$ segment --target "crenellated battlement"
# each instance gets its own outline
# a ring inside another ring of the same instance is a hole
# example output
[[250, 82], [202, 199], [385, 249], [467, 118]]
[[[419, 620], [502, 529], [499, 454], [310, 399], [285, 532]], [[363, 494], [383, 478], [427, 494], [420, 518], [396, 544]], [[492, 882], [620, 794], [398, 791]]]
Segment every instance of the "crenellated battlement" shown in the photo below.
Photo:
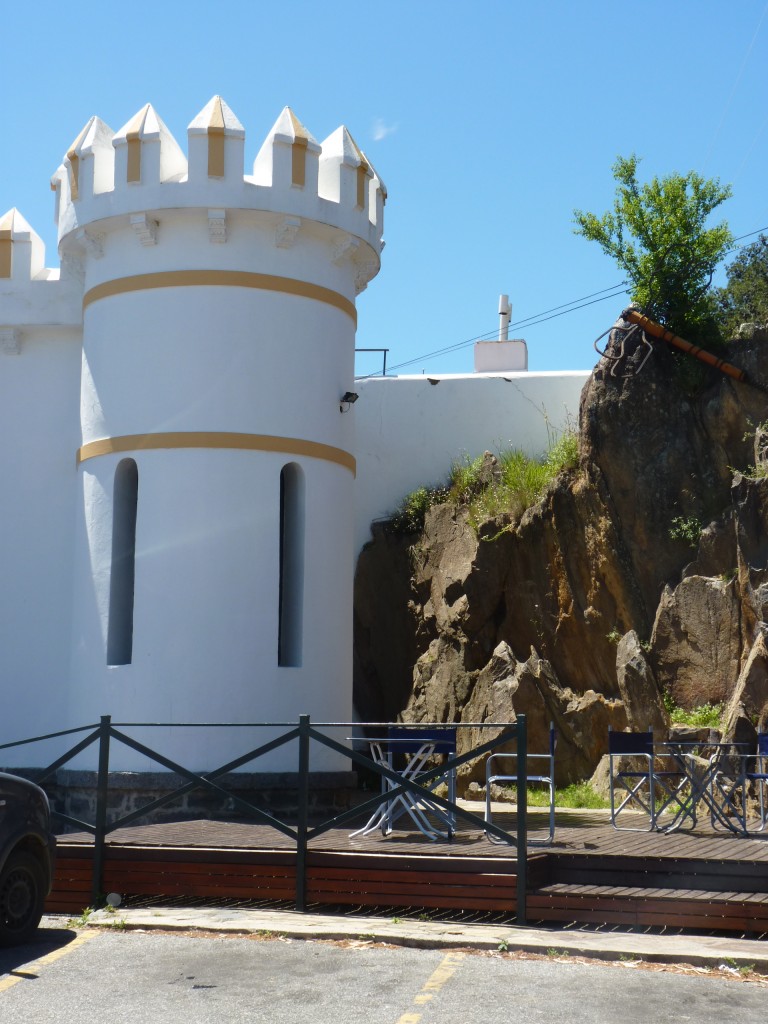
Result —
[[319, 143], [288, 106], [284, 108], [260, 147], [249, 175], [244, 173], [246, 131], [223, 98], [215, 95], [188, 125], [188, 149], [186, 155], [151, 104], [146, 104], [115, 133], [99, 117], [92, 117], [73, 142], [51, 181], [56, 195], [55, 218], [62, 252], [72, 243], [98, 256], [102, 236], [118, 223], [130, 223], [144, 244], [154, 244], [163, 210], [206, 209], [212, 241], [226, 241], [228, 211], [261, 211], [278, 216], [275, 229], [278, 247], [293, 238], [307, 220], [344, 232], [333, 243], [335, 252], [356, 253], [358, 291], [375, 272], [382, 247], [383, 211], [387, 191], [372, 165], [343, 125]]

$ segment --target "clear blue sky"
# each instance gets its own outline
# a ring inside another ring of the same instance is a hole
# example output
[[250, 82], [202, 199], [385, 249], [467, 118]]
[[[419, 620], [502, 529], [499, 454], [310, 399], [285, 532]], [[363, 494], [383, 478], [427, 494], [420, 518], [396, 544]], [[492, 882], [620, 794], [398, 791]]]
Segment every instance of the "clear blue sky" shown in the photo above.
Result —
[[[187, 125], [214, 93], [222, 94], [246, 128], [246, 169], [283, 106], [288, 104], [319, 141], [345, 123], [389, 188], [382, 271], [359, 300], [359, 347], [388, 347], [391, 367], [415, 360], [401, 372], [470, 372], [471, 344], [443, 356], [427, 354], [496, 331], [498, 293], [510, 293], [514, 323], [622, 282], [622, 274], [597, 246], [572, 234], [573, 208], [603, 212], [613, 200], [612, 164], [617, 155], [640, 154], [642, 177], [694, 170], [732, 184], [735, 196], [721, 208], [736, 236], [768, 226], [768, 64], [768, 5], [765, 0], [691, 0], [496, 2], [401, 0], [376, 4], [343, 0], [221, 1], [137, 0], [128, 6], [87, 0], [74, 4], [42, 1], [2, 5], [4, 126], [0, 136], [0, 214], [16, 205], [47, 243], [47, 265], [57, 266], [49, 179], [90, 114], [99, 114], [115, 131], [149, 101], [185, 149]], [[512, 333], [528, 340], [530, 369], [590, 369], [597, 360], [591, 343], [619, 314], [626, 297], [620, 296]], [[379, 365], [358, 361], [358, 373]]]

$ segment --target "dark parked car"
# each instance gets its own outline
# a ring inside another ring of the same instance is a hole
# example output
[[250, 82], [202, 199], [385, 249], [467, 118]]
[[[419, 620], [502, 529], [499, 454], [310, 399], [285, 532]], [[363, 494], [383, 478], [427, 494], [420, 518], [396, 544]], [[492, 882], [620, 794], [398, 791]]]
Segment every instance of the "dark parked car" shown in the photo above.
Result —
[[56, 840], [50, 831], [50, 809], [47, 797], [42, 789], [28, 780], [0, 772], [0, 946], [26, 942], [38, 927], [45, 899], [52, 887]]

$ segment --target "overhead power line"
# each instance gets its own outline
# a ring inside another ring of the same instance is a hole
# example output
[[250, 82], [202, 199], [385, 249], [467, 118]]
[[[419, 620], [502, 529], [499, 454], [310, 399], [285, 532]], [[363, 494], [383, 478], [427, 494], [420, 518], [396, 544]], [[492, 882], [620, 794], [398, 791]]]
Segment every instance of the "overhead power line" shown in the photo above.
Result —
[[[603, 301], [625, 294], [628, 282], [624, 281], [612, 286], [599, 290], [520, 320], [510, 323], [509, 328], [531, 327]], [[492, 329], [464, 340], [430, 352], [423, 353], [411, 359], [389, 366], [388, 370], [398, 370], [434, 357], [455, 352], [496, 335], [498, 331], [498, 325]], [[733, 252], [746, 246], [734, 244], [745, 239], [768, 232], [768, 226], [735, 237], [728, 251]], [[372, 374], [362, 375], [356, 379], [363, 380], [380, 374]]]
[[[571, 303], [563, 304], [570, 308], [557, 307], [523, 320], [513, 322], [509, 327], [533, 326], [546, 320], [550, 320], [593, 304], [617, 297], [627, 292], [622, 282], [618, 291], [575, 305]], [[426, 359], [456, 351], [483, 340], [498, 331], [498, 327], [493, 330], [481, 335], [477, 335], [465, 340], [432, 352], [422, 354], [412, 359], [394, 365], [388, 368], [394, 370], [409, 366]], [[599, 295], [601, 292], [596, 292], [591, 295]], [[609, 289], [604, 289], [600, 291], [609, 291]], [[553, 310], [562, 310], [557, 313]], [[572, 302], [578, 303], [579, 299]]]
[[[764, 233], [768, 230], [768, 226], [762, 228], [737, 237], [733, 239], [734, 243], [746, 238], [752, 237], [756, 235]], [[736, 249], [742, 248], [745, 246], [740, 246], [732, 245], [728, 251], [733, 251]]]

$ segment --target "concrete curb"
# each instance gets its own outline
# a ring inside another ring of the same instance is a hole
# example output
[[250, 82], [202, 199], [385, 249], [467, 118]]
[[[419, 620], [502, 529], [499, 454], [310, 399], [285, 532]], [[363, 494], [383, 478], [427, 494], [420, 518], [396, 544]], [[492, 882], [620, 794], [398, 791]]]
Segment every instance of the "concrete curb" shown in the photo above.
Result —
[[[307, 939], [374, 941], [419, 948], [468, 948], [480, 950], [516, 951], [554, 956], [582, 956], [605, 960], [641, 960], [654, 963], [685, 964], [710, 968], [752, 968], [768, 974], [768, 943], [758, 940], [689, 935], [674, 936], [640, 933], [582, 931], [577, 929], [538, 929], [513, 926], [424, 921], [395, 918], [354, 917], [231, 908], [155, 908], [93, 912], [87, 919], [87, 925], [135, 930], [203, 931]], [[44, 925], [61, 927], [62, 917], [44, 919]]]

